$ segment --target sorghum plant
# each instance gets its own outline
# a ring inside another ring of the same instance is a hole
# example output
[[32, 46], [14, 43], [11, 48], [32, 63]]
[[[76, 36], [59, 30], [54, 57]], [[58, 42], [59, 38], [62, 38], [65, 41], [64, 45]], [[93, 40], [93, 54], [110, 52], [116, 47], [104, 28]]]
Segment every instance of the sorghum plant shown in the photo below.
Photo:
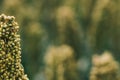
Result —
[[119, 66], [117, 62], [115, 61], [110, 53], [111, 52], [106, 51], [108, 52], [104, 52], [101, 56], [97, 55], [94, 55], [93, 58], [93, 65], [90, 76], [90, 80], [119, 80], [119, 71], [118, 73], [119, 69]]
[[74, 57], [74, 52], [72, 48], [70, 46], [66, 45], [63, 45], [59, 46], [53, 46], [49, 48], [47, 54], [46, 52], [45, 60], [46, 66], [45, 70], [46, 76], [47, 79], [45, 80], [78, 80], [78, 78], [76, 70], [76, 63]]
[[18, 33], [19, 26], [18, 25], [16, 21], [15, 23], [15, 18], [12, 16], [7, 16], [3, 14], [1, 15], [0, 16], [0, 80], [28, 80], [27, 76], [24, 74], [24, 70], [22, 65], [21, 62], [21, 55], [20, 40], [20, 35]]

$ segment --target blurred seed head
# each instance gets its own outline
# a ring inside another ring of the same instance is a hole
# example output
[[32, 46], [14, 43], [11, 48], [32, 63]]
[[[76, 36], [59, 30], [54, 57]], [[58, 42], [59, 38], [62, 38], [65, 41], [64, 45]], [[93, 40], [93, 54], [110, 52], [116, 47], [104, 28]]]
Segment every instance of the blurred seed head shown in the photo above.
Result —
[[[76, 70], [76, 63], [74, 59], [74, 52], [72, 48], [67, 45], [63, 45], [59, 46], [53, 46], [49, 48], [47, 52], [45, 57], [46, 69], [45, 69], [47, 80], [51, 80], [55, 79], [59, 80], [63, 80], [70, 79], [68, 80], [75, 79], [77, 78], [75, 70]], [[65, 74], [69, 76], [64, 76]]]
[[65, 6], [63, 6], [59, 8], [58, 9], [56, 12], [56, 14], [57, 24], [61, 26], [61, 27], [65, 27], [66, 24], [67, 26], [67, 22], [73, 22], [75, 16], [73, 15], [75, 15], [73, 9], [71, 7]]
[[55, 59], [59, 62], [62, 62], [69, 58], [72, 58], [73, 56], [73, 52], [72, 48], [68, 47], [70, 46], [63, 45], [62, 46], [58, 47], [60, 46], [51, 46], [48, 50], [45, 57], [45, 61], [46, 63], [51, 65], [52, 64], [54, 63], [54, 59]]
[[90, 75], [90, 80], [116, 80], [120, 79], [118, 78], [119, 74], [118, 70], [119, 72], [119, 67], [118, 62], [116, 62], [110, 52], [106, 51], [101, 55], [94, 55], [92, 61], [93, 64]]

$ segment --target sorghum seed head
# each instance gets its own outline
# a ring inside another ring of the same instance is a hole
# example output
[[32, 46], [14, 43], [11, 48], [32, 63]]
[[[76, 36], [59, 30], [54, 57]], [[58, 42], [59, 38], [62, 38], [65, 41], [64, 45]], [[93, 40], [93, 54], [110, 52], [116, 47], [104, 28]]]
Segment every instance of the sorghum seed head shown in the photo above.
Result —
[[18, 33], [19, 26], [18, 25], [16, 21], [15, 23], [15, 17], [11, 16], [7, 16], [3, 14], [1, 15], [0, 16], [0, 80], [28, 80], [27, 76], [24, 74], [24, 70], [22, 66], [21, 68], [21, 55], [20, 40], [20, 35]]

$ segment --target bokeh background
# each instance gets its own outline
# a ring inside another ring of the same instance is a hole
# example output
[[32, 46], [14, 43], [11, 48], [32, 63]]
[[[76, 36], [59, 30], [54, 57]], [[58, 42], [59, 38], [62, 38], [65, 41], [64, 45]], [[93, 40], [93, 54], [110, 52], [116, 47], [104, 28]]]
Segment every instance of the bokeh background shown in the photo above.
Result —
[[105, 51], [110, 51], [115, 59], [116, 61], [120, 62], [120, 0], [0, 0], [0, 14], [12, 15], [16, 17], [16, 21], [19, 23], [20, 29], [21, 38], [22, 58], [22, 63], [25, 69], [25, 72], [28, 76], [30, 80], [89, 80], [89, 76], [91, 67], [91, 60], [93, 55], [96, 54], [101, 54]]

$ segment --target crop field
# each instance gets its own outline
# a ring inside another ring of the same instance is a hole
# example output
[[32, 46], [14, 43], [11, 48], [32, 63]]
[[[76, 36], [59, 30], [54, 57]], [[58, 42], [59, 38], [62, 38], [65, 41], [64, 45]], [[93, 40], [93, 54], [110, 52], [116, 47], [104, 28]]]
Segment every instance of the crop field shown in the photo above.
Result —
[[0, 3], [0, 80], [120, 80], [120, 0], [1, 0]]

